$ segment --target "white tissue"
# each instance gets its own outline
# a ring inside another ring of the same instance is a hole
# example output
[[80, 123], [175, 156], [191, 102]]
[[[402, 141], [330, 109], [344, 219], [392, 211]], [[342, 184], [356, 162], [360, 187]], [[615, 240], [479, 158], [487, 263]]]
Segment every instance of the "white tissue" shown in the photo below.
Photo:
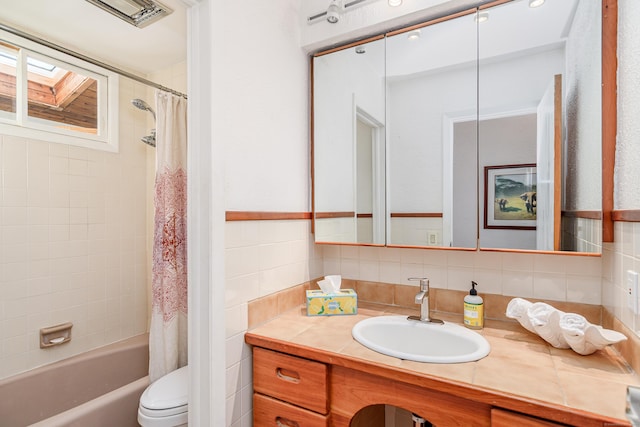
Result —
[[334, 292], [340, 290], [341, 286], [341, 275], [327, 275], [329, 276], [325, 276], [325, 280], [329, 280], [332, 283]]
[[508, 304], [506, 312], [507, 317], [515, 319], [526, 329], [537, 334], [554, 347], [559, 348], [570, 348], [580, 355], [587, 355], [607, 346], [627, 339], [625, 335], [616, 331], [605, 329], [597, 325], [593, 325], [582, 316], [574, 313], [565, 313], [546, 303], [532, 303], [521, 298], [513, 298]]
[[318, 285], [323, 292], [327, 294], [335, 293], [339, 291], [341, 287], [341, 275], [328, 275], [324, 279], [317, 282]]
[[332, 282], [328, 280], [324, 279], [326, 280], [321, 280], [317, 282], [319, 287], [324, 293], [329, 294], [334, 292], [334, 287]]

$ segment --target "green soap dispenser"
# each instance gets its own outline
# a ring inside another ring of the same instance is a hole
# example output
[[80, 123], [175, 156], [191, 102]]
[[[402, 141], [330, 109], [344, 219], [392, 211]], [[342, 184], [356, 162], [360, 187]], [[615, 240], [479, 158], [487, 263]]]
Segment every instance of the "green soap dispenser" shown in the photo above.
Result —
[[472, 287], [469, 292], [469, 294], [464, 297], [464, 325], [471, 329], [483, 329], [484, 317], [483, 298], [477, 295], [476, 289], [477, 283], [472, 280]]

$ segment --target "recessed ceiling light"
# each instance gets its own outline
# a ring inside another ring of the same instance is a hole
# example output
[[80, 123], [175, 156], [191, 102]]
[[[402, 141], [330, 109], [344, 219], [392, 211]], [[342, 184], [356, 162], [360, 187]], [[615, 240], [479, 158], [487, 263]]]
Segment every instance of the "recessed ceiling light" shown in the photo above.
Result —
[[388, 2], [389, 6], [396, 7], [401, 5], [402, 4], [402, 0], [388, 0]]
[[479, 23], [486, 22], [489, 18], [489, 13], [487, 12], [478, 12], [475, 17], [475, 21]]
[[529, 0], [529, 7], [532, 8], [538, 7], [544, 4], [545, 0]]

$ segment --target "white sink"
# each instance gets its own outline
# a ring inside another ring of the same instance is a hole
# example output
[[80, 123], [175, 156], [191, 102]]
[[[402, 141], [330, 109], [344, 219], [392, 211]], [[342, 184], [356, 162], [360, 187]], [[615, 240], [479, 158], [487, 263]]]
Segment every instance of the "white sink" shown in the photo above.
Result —
[[442, 363], [455, 363], [475, 361], [487, 356], [490, 350], [490, 346], [486, 339], [478, 333], [459, 325], [447, 322], [443, 324], [428, 323], [412, 320], [408, 320], [406, 316], [380, 316], [366, 319], [359, 322], [352, 328], [352, 335], [359, 343], [377, 352], [402, 359], [421, 362]]

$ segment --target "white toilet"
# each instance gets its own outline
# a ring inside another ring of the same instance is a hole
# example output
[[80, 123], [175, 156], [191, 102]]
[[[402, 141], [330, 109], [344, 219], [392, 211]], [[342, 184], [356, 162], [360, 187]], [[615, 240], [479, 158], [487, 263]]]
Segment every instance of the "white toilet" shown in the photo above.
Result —
[[188, 391], [188, 365], [167, 374], [148, 386], [141, 396], [138, 413], [138, 422], [143, 427], [174, 427], [187, 426], [188, 418], [188, 405], [187, 401]]

